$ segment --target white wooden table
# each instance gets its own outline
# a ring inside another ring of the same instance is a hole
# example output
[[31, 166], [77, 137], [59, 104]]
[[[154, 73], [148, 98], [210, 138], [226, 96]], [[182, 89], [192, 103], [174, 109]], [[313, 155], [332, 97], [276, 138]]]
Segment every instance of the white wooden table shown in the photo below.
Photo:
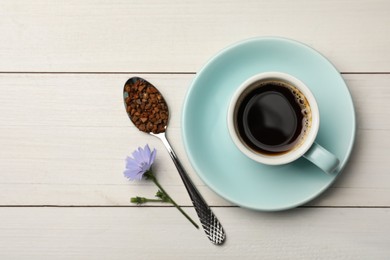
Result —
[[[238, 259], [390, 259], [390, 51], [390, 4], [389, 0], [357, 1], [312, 1], [308, 0], [244, 1], [225, 0], [221, 1], [136, 1], [128, 0], [102, 1], [0, 0], [0, 259]], [[351, 91], [356, 108], [358, 124], [356, 143], [350, 162], [340, 177], [329, 190], [309, 204], [289, 211], [270, 213], [258, 212], [240, 208], [224, 200], [202, 183], [187, 159], [181, 136], [181, 110], [186, 92], [196, 73], [207, 60], [227, 45], [250, 37], [268, 35], [282, 36], [304, 42], [328, 57], [341, 72]], [[173, 207], [155, 205], [139, 207], [129, 203], [129, 198], [136, 195], [153, 196], [157, 188], [150, 182], [130, 183], [123, 176], [124, 160], [134, 149], [147, 143], [158, 150], [155, 168], [162, 184], [195, 220], [196, 214], [174, 166], [159, 140], [138, 131], [129, 121], [123, 107], [122, 90], [124, 82], [133, 75], [140, 75], [156, 84], [164, 95], [172, 111], [168, 136], [195, 184], [221, 221], [227, 233], [227, 242], [221, 247], [212, 246], [201, 230], [194, 229]]]

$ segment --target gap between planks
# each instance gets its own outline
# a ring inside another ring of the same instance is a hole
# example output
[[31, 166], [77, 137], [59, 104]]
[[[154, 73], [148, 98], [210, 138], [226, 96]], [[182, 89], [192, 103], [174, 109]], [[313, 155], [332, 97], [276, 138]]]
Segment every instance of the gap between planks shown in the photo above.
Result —
[[[171, 72], [157, 71], [152, 72], [136, 71], [123, 71], [101, 72], [96, 72], [92, 71], [88, 72], [89, 71], [83, 72], [67, 72], [55, 71], [51, 72], [41, 71], [0, 71], [0, 74], [77, 74], [83, 74], [87, 75], [92, 74], [90, 75], [97, 74], [109, 74], [107, 75], [113, 74], [111, 75], [120, 74], [118, 75], [125, 74], [147, 74], [160, 75], [158, 74], [165, 75], [173, 74], [186, 75], [194, 75], [198, 72], [175, 71]], [[366, 75], [364, 74], [371, 75], [389, 75], [390, 73], [390, 72], [382, 71], [384, 72], [340, 72], [340, 74], [345, 75]]]
[[[0, 205], [0, 208], [144, 208], [142, 207], [149, 208], [175, 208], [171, 205], [29, 205]], [[323, 209], [321, 208], [332, 209], [332, 208], [339, 209], [385, 209], [390, 208], [390, 206], [319, 206], [306, 205], [300, 206], [295, 208], [316, 208]], [[214, 205], [208, 207], [212, 208], [240, 208], [239, 206], [233, 205]], [[183, 205], [182, 208], [194, 208], [193, 206]], [[252, 210], [255, 211], [257, 210]], [[282, 210], [285, 211], [287, 210]], [[261, 212], [263, 211], [258, 211]]]

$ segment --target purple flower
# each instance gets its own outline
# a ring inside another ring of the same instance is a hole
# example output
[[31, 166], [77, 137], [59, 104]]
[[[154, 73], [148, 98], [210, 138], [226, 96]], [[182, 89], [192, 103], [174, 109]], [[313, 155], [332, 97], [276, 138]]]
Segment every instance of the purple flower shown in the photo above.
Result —
[[132, 158], [127, 156], [126, 161], [126, 168], [124, 172], [125, 177], [131, 180], [141, 180], [145, 174], [146, 179], [152, 180], [156, 184], [159, 189], [155, 196], [159, 199], [150, 199], [142, 197], [132, 197], [129, 201], [133, 203], [142, 204], [148, 202], [165, 202], [172, 203], [197, 229], [199, 227], [180, 207], [167, 193], [160, 184], [157, 179], [152, 173], [151, 168], [156, 156], [156, 149], [150, 150], [149, 146], [145, 145], [143, 149], [140, 147], [132, 153]]
[[140, 147], [132, 153], [133, 158], [129, 157], [126, 158], [126, 168], [124, 172], [125, 177], [131, 180], [141, 180], [144, 174], [150, 170], [156, 156], [156, 149], [153, 149], [152, 153], [148, 145], [145, 145], [144, 150]]

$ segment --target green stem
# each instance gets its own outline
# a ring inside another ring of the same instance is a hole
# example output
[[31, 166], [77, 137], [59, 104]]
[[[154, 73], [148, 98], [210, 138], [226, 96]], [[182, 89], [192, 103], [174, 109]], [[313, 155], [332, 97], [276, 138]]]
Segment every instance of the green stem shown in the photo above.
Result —
[[138, 197], [133, 197], [130, 199], [131, 203], [141, 204], [149, 202], [167, 202], [161, 199], [149, 199], [144, 197], [140, 197], [136, 196]]
[[169, 197], [164, 193], [160, 190], [158, 190], [155, 196], [159, 198], [165, 202], [170, 203], [172, 203]]
[[151, 179], [166, 196], [169, 197], [169, 198], [174, 206], [191, 222], [198, 230], [199, 228], [199, 226], [184, 212], [181, 208], [168, 194], [161, 186], [153, 174], [148, 174], [148, 176], [147, 177]]

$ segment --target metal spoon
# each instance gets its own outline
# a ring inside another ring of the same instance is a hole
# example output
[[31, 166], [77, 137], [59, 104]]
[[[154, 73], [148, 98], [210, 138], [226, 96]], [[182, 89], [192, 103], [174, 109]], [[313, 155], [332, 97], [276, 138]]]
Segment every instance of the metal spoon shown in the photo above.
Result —
[[169, 153], [175, 165], [188, 192], [198, 216], [205, 232], [210, 241], [217, 245], [222, 244], [225, 240], [226, 235], [222, 226], [190, 179], [169, 143], [166, 137], [166, 129], [168, 124], [169, 112], [168, 107], [162, 95], [152, 84], [141, 78], [137, 77], [132, 77], [125, 83], [123, 95], [125, 106], [129, 117], [139, 130], [150, 134], [157, 137], [162, 141]]

